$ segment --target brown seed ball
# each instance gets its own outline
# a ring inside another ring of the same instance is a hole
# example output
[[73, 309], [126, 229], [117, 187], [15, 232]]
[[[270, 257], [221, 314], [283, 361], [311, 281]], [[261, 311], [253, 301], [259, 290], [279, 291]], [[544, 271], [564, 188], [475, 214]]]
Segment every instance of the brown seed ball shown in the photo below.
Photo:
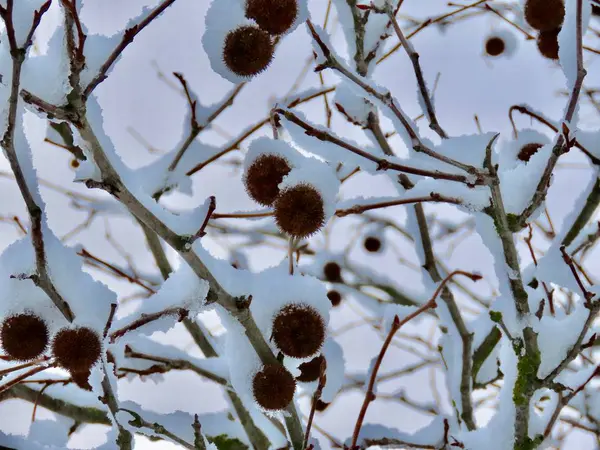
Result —
[[592, 5], [592, 14], [598, 16], [600, 16], [600, 6], [593, 4]]
[[6, 355], [18, 361], [28, 361], [36, 358], [42, 355], [48, 346], [49, 340], [49, 335], [48, 328], [44, 320], [37, 316], [31, 313], [20, 313], [6, 318], [0, 326], [0, 341], [1, 347]]
[[382, 246], [381, 240], [377, 237], [371, 236], [369, 236], [365, 239], [364, 244], [364, 248], [369, 252], [374, 253], [379, 252]]
[[310, 361], [299, 365], [298, 369], [302, 372], [296, 379], [297, 381], [304, 382], [310, 382], [315, 381], [320, 378], [321, 370], [321, 365], [325, 359], [322, 354], [321, 356], [316, 357]]
[[79, 161], [76, 159], [72, 159], [70, 162], [70, 167], [74, 169], [77, 169], [80, 165]]
[[527, 0], [524, 11], [525, 19], [531, 27], [540, 31], [548, 31], [560, 27], [564, 20], [565, 12], [565, 8], [563, 0]]
[[306, 184], [301, 184], [284, 189], [274, 203], [274, 211], [276, 223], [281, 230], [294, 237], [299, 238], [305, 238], [317, 232], [324, 224], [325, 220], [324, 203], [321, 195], [313, 186]]
[[502, 54], [505, 50], [506, 46], [504, 40], [499, 37], [495, 36], [488, 39], [485, 44], [485, 49], [486, 53], [490, 56], [498, 56]]
[[253, 19], [261, 29], [275, 35], [281, 34], [289, 30], [293, 24], [298, 14], [298, 5], [296, 0], [247, 0], [246, 5], [246, 17]]
[[274, 319], [272, 337], [278, 349], [284, 354], [291, 357], [300, 358], [306, 358], [317, 353], [323, 344], [325, 339], [325, 324], [321, 315], [313, 308], [309, 306], [300, 304], [290, 304], [281, 309]]
[[560, 28], [552, 30], [540, 32], [537, 39], [537, 45], [538, 49], [543, 56], [549, 59], [555, 60], [559, 60], [559, 48], [558, 35], [560, 31]]
[[92, 387], [88, 381], [91, 371], [89, 370], [85, 370], [83, 371], [79, 371], [71, 372], [71, 378], [74, 383], [79, 387], [84, 390], [88, 391], [92, 391]]
[[254, 377], [253, 382], [253, 392], [255, 400], [259, 405], [267, 410], [280, 410], [285, 408], [292, 401], [295, 391], [296, 383], [289, 371], [279, 364], [265, 365]]
[[102, 347], [100, 339], [97, 333], [89, 328], [82, 327], [80, 328], [64, 328], [57, 333], [53, 341], [52, 348], [53, 353], [59, 365], [73, 373], [78, 372], [88, 371], [96, 361], [98, 361], [101, 355]]
[[334, 282], [342, 282], [341, 273], [341, 267], [335, 262], [328, 262], [323, 268], [324, 277], [327, 281]]
[[330, 300], [333, 307], [335, 307], [339, 306], [342, 300], [342, 296], [339, 292], [335, 290], [330, 290], [327, 294], [328, 299]]
[[258, 74], [266, 69], [272, 61], [274, 53], [274, 46], [268, 33], [254, 26], [243, 26], [229, 32], [225, 39], [223, 54], [223, 58], [226, 65], [231, 71], [240, 76], [245, 76], [250, 77]]
[[258, 203], [265, 206], [269, 206], [273, 204], [280, 192], [278, 186], [286, 175], [290, 172], [291, 167], [287, 159], [278, 155], [268, 154], [262, 154], [254, 160], [247, 170], [244, 179], [244, 183], [249, 196]]
[[544, 145], [537, 143], [528, 143], [522, 147], [518, 154], [518, 159], [525, 162], [529, 162], [530, 158]]

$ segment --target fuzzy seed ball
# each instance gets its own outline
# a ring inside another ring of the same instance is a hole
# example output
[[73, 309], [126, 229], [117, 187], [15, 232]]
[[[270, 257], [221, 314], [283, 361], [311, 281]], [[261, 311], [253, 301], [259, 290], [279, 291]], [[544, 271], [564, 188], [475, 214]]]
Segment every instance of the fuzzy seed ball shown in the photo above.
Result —
[[543, 56], [549, 59], [555, 60], [559, 60], [559, 48], [558, 35], [560, 31], [560, 28], [552, 30], [540, 32], [537, 39], [537, 45], [538, 49]]
[[321, 354], [320, 356], [316, 357], [310, 361], [299, 365], [298, 369], [302, 372], [296, 379], [297, 381], [304, 382], [310, 382], [318, 380], [320, 376], [321, 372], [321, 365], [325, 359]]
[[253, 392], [256, 402], [262, 407], [267, 410], [280, 410], [285, 408], [292, 401], [295, 391], [296, 383], [289, 371], [279, 364], [265, 365], [254, 377], [253, 382]]
[[298, 7], [297, 0], [247, 0], [246, 5], [246, 17], [254, 20], [262, 30], [274, 35], [278, 35], [284, 33], [290, 29], [296, 19], [298, 12]]
[[592, 14], [598, 16], [600, 16], [600, 6], [596, 5], [597, 4], [592, 4]]
[[485, 44], [485, 49], [486, 53], [490, 56], [498, 56], [502, 54], [505, 50], [506, 46], [504, 40], [499, 37], [495, 36], [488, 39]]
[[278, 155], [264, 154], [256, 158], [248, 168], [244, 178], [244, 183], [249, 196], [258, 203], [265, 206], [271, 206], [279, 194], [279, 185], [283, 179], [291, 170], [288, 160]]
[[296, 238], [306, 238], [320, 230], [324, 224], [325, 220], [324, 203], [321, 195], [313, 186], [306, 184], [300, 184], [283, 190], [275, 201], [274, 206], [275, 219], [278, 226], [282, 231]]
[[0, 342], [3, 352], [8, 356], [18, 361], [28, 361], [36, 358], [42, 355], [48, 346], [49, 340], [49, 335], [48, 328], [44, 320], [37, 316], [31, 313], [20, 313], [6, 318], [0, 326]]
[[543, 145], [538, 143], [528, 143], [522, 147], [518, 154], [518, 159], [527, 163], [530, 159]]
[[101, 355], [102, 347], [100, 339], [97, 333], [89, 328], [82, 327], [80, 328], [65, 328], [59, 331], [53, 340], [52, 349], [54, 355], [59, 365], [65, 369], [69, 370], [71, 373], [89, 371], [93, 364], [98, 361]]
[[342, 300], [342, 296], [339, 292], [335, 290], [330, 290], [327, 294], [328, 299], [330, 300], [333, 307], [335, 307], [339, 306]]
[[341, 269], [339, 265], [335, 262], [328, 262], [323, 269], [324, 276], [327, 281], [334, 282], [342, 282], [341, 273]]
[[226, 65], [231, 71], [240, 76], [252, 77], [258, 74], [266, 69], [272, 61], [274, 53], [274, 47], [270, 35], [266, 32], [254, 26], [243, 26], [229, 32], [225, 39], [223, 51], [223, 58]]
[[527, 0], [525, 7], [525, 19], [531, 27], [540, 31], [548, 31], [560, 27], [564, 20], [565, 12], [565, 8], [563, 0]]
[[374, 253], [379, 252], [382, 246], [381, 240], [377, 237], [372, 236], [368, 236], [364, 241], [364, 248], [369, 252]]
[[284, 354], [291, 357], [300, 358], [306, 358], [317, 353], [323, 344], [325, 339], [325, 324], [321, 315], [313, 308], [309, 306], [300, 304], [290, 304], [281, 309], [274, 319], [272, 337], [278, 349]]

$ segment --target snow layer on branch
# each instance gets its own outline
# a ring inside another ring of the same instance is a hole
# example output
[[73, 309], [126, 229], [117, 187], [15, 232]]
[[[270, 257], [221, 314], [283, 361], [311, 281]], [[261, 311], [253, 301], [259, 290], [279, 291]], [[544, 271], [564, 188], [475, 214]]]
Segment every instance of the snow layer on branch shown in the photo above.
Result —
[[539, 182], [547, 166], [547, 162], [551, 155], [553, 146], [552, 144], [546, 144], [535, 153], [526, 164], [520, 164], [511, 169], [504, 170], [500, 169], [498, 174], [500, 179], [500, 186], [506, 213], [519, 215], [529, 205], [530, 199], [534, 196]]
[[67, 447], [64, 445], [60, 445], [58, 446], [47, 443], [41, 443], [32, 439], [20, 436], [10, 435], [5, 434], [0, 430], [0, 445], [10, 449], [31, 450], [61, 450]]
[[335, 105], [349, 121], [357, 125], [364, 126], [368, 123], [368, 118], [369, 114], [377, 114], [373, 104], [365, 98], [363, 92], [353, 83], [346, 79], [342, 79], [336, 88], [333, 101]]
[[[504, 382], [498, 396], [499, 404], [495, 413], [486, 426], [471, 432], [465, 431], [456, 436], [457, 440], [464, 443], [466, 449], [507, 450], [512, 450], [514, 445], [514, 426], [516, 413], [513, 398], [513, 392], [514, 386], [517, 376], [517, 359], [515, 355], [511, 344], [507, 338], [503, 337], [500, 343], [500, 369], [504, 375]], [[493, 435], [493, 439], [489, 438]]]
[[[579, 0], [565, 0], [565, 16], [561, 31], [558, 36], [559, 46], [559, 61], [567, 81], [567, 90], [571, 91], [576, 83], [578, 66], [577, 65], [577, 10]], [[582, 37], [585, 36], [589, 23], [591, 14], [591, 4], [589, 0], [582, 0]]]
[[[457, 136], [442, 140], [440, 144], [434, 146], [429, 142], [425, 142], [434, 151], [439, 154], [447, 157], [464, 164], [471, 165], [477, 168], [482, 168], [486, 153], [486, 149], [496, 133], [488, 132], [487, 133]], [[459, 168], [444, 162], [435, 159], [423, 153], [412, 152], [411, 159], [414, 166], [418, 160], [418, 167], [425, 168], [431, 170], [439, 170], [448, 173], [466, 175], [465, 171]]]
[[[351, 61], [354, 66], [354, 61], [353, 59], [357, 49], [356, 44], [356, 38], [353, 15], [351, 7], [346, 0], [333, 0], [333, 4], [337, 12], [337, 16], [347, 44], [348, 54], [346, 61]], [[322, 38], [325, 34], [328, 37], [327, 33], [320, 27], [315, 27]], [[330, 49], [335, 48], [328, 41], [324, 41]], [[318, 56], [321, 54], [319, 47], [313, 43], [314, 48], [319, 50]], [[317, 60], [317, 65], [323, 62], [322, 60]]]
[[565, 316], [563, 310], [559, 309], [556, 317], [549, 316], [545, 316], [538, 322], [534, 325], [534, 329], [538, 334], [538, 342], [541, 355], [541, 363], [538, 370], [538, 378], [544, 378], [558, 366], [562, 360], [566, 358], [567, 354], [576, 342], [583, 327], [589, 315], [589, 311], [580, 300], [576, 305], [575, 310], [570, 314]]
[[594, 156], [597, 158], [600, 158], [600, 130], [594, 131], [585, 131], [577, 130], [575, 135], [578, 142], [580, 144]]
[[[87, 86], [98, 73], [101, 67], [120, 42], [122, 36], [118, 34], [109, 37], [97, 34], [88, 34], [84, 47], [84, 55], [86, 59], [86, 64], [80, 76], [82, 86]], [[116, 65], [123, 55], [121, 53], [106, 74], [108, 75]]]
[[[90, 275], [82, 271], [82, 262], [72, 249], [66, 248], [47, 226], [42, 226], [49, 274], [58, 291], [71, 308], [76, 318], [74, 323], [80, 326], [88, 326], [100, 332], [104, 329], [109, 313], [111, 304], [116, 302], [116, 295], [100, 282], [94, 281]], [[28, 275], [35, 273], [35, 256], [29, 237], [25, 237], [9, 246], [0, 257], [0, 274], [5, 281], [0, 284], [0, 299], [3, 313], [16, 313], [28, 309], [38, 314], [48, 322], [51, 333], [68, 323], [42, 290], [36, 287], [31, 280], [10, 278], [11, 276]]]
[[[117, 153], [111, 140], [106, 134], [103, 128], [103, 117], [102, 110], [95, 96], [91, 96], [87, 103], [87, 116], [90, 123], [105, 155], [119, 175], [122, 182], [143, 206], [174, 232], [182, 236], [191, 236], [195, 235], [203, 223], [209, 209], [210, 200], [206, 199], [204, 204], [188, 212], [177, 215], [173, 214], [155, 201], [145, 189], [149, 182], [144, 179], [145, 172], [136, 172], [127, 167]], [[99, 182], [102, 181], [99, 168], [95, 164], [93, 153], [88, 144], [76, 133], [75, 144], [80, 146], [86, 155], [87, 160], [82, 162], [76, 173], [76, 181], [91, 179]]]
[[288, 188], [303, 184], [308, 184], [314, 187], [320, 193], [323, 200], [324, 206], [325, 221], [329, 220], [335, 213], [337, 196], [340, 186], [340, 182], [337, 177], [335, 172], [327, 163], [314, 158], [304, 158], [301, 163], [301, 166], [293, 168], [283, 179], [278, 188], [282, 191]]
[[[427, 425], [413, 433], [406, 433], [393, 428], [377, 424], [365, 423], [361, 429], [359, 443], [368, 440], [374, 440], [387, 438], [394, 439], [408, 443], [412, 443], [417, 448], [424, 446], [436, 446], [442, 442], [444, 437], [444, 424], [445, 416], [438, 415]], [[351, 437], [344, 442], [348, 447], [351, 443]]]
[[45, 54], [33, 56], [31, 50], [23, 66], [23, 71], [21, 81], [21, 87], [48, 102], [55, 105], [61, 105], [66, 103], [66, 97], [71, 89], [68, 79], [70, 72], [70, 63], [66, 48], [65, 35], [63, 26], [57, 26], [49, 41], [47, 50]]
[[[17, 0], [13, 2], [13, 10], [12, 17], [16, 40], [19, 46], [23, 45], [31, 28], [35, 11], [39, 10], [46, 0]], [[6, 1], [1, 2], [5, 5]]]
[[[140, 308], [131, 314], [114, 322], [112, 330], [117, 330], [129, 326], [134, 322], [146, 315], [151, 315], [168, 310], [177, 310], [181, 309], [189, 311], [189, 317], [194, 317], [204, 308], [204, 304], [209, 288], [208, 282], [199, 278], [187, 264], [181, 264], [177, 270], [162, 284], [158, 292], [154, 294], [143, 302]], [[172, 314], [163, 319], [154, 321], [135, 331], [148, 336], [157, 331], [165, 332], [172, 328], [179, 319], [179, 314]]]
[[[318, 156], [333, 164], [343, 163], [346, 166], [353, 169], [357, 167], [369, 173], [374, 173], [378, 170], [376, 163], [356, 154], [333, 143], [319, 140], [316, 136], [309, 135], [304, 129], [281, 116], [281, 122], [286, 130], [289, 134], [294, 144], [304, 151]], [[364, 147], [349, 139], [338, 136], [326, 127], [311, 122], [302, 112], [295, 110], [294, 114], [315, 129], [324, 133], [332, 135], [368, 153], [376, 155], [381, 155], [381, 151], [373, 147]]]

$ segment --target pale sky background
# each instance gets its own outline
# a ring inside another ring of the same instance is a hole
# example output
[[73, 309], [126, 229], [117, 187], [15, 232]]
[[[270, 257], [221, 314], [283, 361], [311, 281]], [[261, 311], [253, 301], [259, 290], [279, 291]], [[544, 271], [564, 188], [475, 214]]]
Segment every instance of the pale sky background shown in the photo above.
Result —
[[[494, 16], [488, 15], [447, 27], [443, 33], [436, 27], [430, 27], [411, 40], [421, 56], [421, 63], [430, 86], [439, 72], [440, 77], [435, 96], [438, 118], [450, 136], [478, 132], [473, 118], [476, 113], [484, 131], [499, 131], [506, 140], [512, 135], [507, 111], [512, 104], [526, 103], [556, 120], [560, 119], [566, 100], [557, 93], [565, 87], [564, 76], [556, 64], [540, 57], [535, 45]], [[173, 71], [182, 72], [204, 105], [218, 101], [232, 85], [212, 72], [201, 43], [208, 0], [178, 0], [156, 22], [137, 37], [109, 77], [96, 91], [104, 113], [106, 130], [126, 164], [136, 168], [156, 158], [127, 129], [133, 128], [159, 151], [170, 150], [179, 142], [187, 106], [186, 100], [156, 75], [158, 66], [174, 84]], [[304, 26], [282, 41], [270, 68], [244, 88], [234, 104], [215, 123], [232, 136], [267, 115], [274, 99], [286, 95], [311, 54], [310, 42]], [[150, 410], [166, 413], [181, 410], [192, 414], [217, 411], [226, 406], [220, 388], [189, 373], [174, 371], [166, 375], [164, 383], [121, 382], [119, 387], [121, 399], [138, 401]], [[218, 164], [194, 176], [194, 199], [174, 194], [164, 200], [170, 205], [188, 208], [210, 195], [216, 195], [219, 212], [256, 208], [243, 191], [238, 170], [228, 164]], [[85, 0], [81, 16], [90, 32], [110, 35], [121, 30], [130, 16], [138, 14], [144, 5], [157, 5], [158, 0]], [[398, 52], [375, 70], [375, 82], [388, 87], [411, 117], [420, 115], [411, 63], [403, 52]], [[41, 142], [42, 135], [31, 129], [35, 165], [41, 178], [85, 193], [85, 187], [69, 185], [73, 177], [67, 152]], [[550, 192], [549, 211], [558, 228], [576, 193], [585, 185], [592, 172], [577, 167], [557, 169]], [[482, 271], [486, 280], [475, 288], [484, 295], [490, 295], [490, 283], [495, 286], [491, 257], [476, 235], [465, 238], [446, 262], [451, 268]], [[362, 397], [356, 390], [339, 397], [325, 413], [316, 415], [316, 423], [341, 441], [350, 436]], [[344, 349], [348, 372], [364, 371], [381, 346], [381, 339], [366, 326], [337, 338]], [[396, 403], [379, 400], [371, 405], [366, 421], [413, 431], [425, 425], [430, 419]], [[107, 221], [115, 237], [135, 259], [137, 267], [144, 271], [155, 270], [139, 229], [121, 218]], [[65, 197], [43, 188], [50, 227], [61, 237], [86, 217], [70, 208]], [[389, 246], [384, 254], [373, 256], [356, 249], [352, 254], [362, 263], [406, 283], [420, 283], [420, 274], [397, 264], [397, 255]], [[93, 253], [124, 265], [125, 261], [104, 240], [107, 220], [100, 218], [68, 244], [81, 243]], [[513, 58], [483, 59], [483, 40], [490, 30], [511, 29], [519, 43]], [[27, 433], [32, 404], [9, 400], [0, 404], [0, 430], [23, 434]], [[342, 188], [342, 196], [392, 195], [394, 191], [387, 177], [360, 175]], [[0, 178], [0, 216], [26, 216], [22, 201], [13, 182]], [[450, 10], [444, 0], [405, 0], [401, 14], [422, 19]], [[427, 371], [402, 378], [402, 384], [411, 399], [422, 401], [432, 400]], [[72, 448], [92, 448], [103, 441], [103, 426], [85, 426], [71, 441]], [[255, 270], [279, 263], [286, 252], [270, 249], [247, 254]], [[412, 356], [393, 348], [388, 354], [381, 372], [410, 364]], [[332, 250], [340, 250], [348, 243], [354, 219], [347, 219], [332, 237]], [[179, 326], [169, 334], [157, 338], [195, 352], [183, 327]], [[346, 304], [332, 312], [332, 330], [358, 318]], [[346, 137], [365, 142], [359, 130], [349, 127], [334, 111], [334, 129]], [[599, 59], [587, 56], [588, 87], [599, 87]], [[19, 237], [14, 227], [0, 222], [0, 251]], [[308, 1], [313, 21], [322, 23], [327, 2], [323, 0]], [[91, 272], [125, 297], [132, 291], [131, 285]], [[323, 119], [323, 102], [318, 100], [302, 107], [317, 122]], [[426, 210], [461, 220], [467, 217], [452, 208], [427, 206]], [[582, 126], [598, 128], [600, 118], [584, 106]], [[579, 434], [567, 448], [594, 449], [592, 440]], [[334, 43], [343, 54], [344, 40], [334, 15], [328, 30], [335, 30]], [[211, 130], [201, 135], [201, 140], [218, 146], [227, 140]], [[176, 447], [164, 442], [153, 443], [139, 437], [139, 448], [167, 449]], [[406, 330], [428, 335], [432, 323], [423, 321]], [[224, 257], [223, 241], [208, 240], [207, 246], [216, 254]], [[318, 85], [318, 76], [309, 72], [300, 89]], [[397, 244], [403, 256], [416, 262], [414, 251], [403, 244]], [[383, 213], [402, 221], [405, 216], [402, 207]], [[586, 161], [574, 151], [563, 162], [578, 163]], [[380, 385], [381, 390], [391, 392], [400, 387], [397, 382]], [[528, 120], [517, 115], [517, 125], [522, 128], [530, 126]], [[235, 151], [223, 161], [240, 161], [240, 153]], [[332, 73], [324, 72], [327, 85], [337, 82]], [[38, 411], [38, 420], [53, 417], [45, 411]], [[431, 136], [424, 122], [419, 122], [422, 133]], [[0, 157], [0, 170], [9, 170], [6, 161]], [[524, 265], [529, 263], [529, 256], [522, 251]], [[438, 388], [444, 393], [444, 386], [438, 375]], [[596, 27], [600, 29], [600, 20], [593, 18]], [[387, 46], [398, 41], [391, 37]], [[532, 127], [547, 132], [535, 123]]]

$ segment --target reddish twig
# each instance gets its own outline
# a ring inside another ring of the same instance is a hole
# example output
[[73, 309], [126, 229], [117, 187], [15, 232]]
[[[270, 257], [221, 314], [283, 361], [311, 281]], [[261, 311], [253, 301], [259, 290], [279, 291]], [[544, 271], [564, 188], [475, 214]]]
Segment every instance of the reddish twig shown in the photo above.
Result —
[[471, 280], [476, 281], [482, 279], [481, 275], [466, 272], [458, 270], [449, 274], [438, 286], [432, 297], [429, 301], [401, 320], [395, 316], [391, 327], [378, 356], [372, 371], [365, 396], [355, 427], [350, 448], [350, 450], [355, 450], [362, 425], [368, 408], [371, 402], [375, 400], [374, 386], [376, 381], [378, 372], [384, 357], [391, 343], [394, 336], [400, 329], [404, 325], [421, 314], [429, 310], [437, 307], [436, 299], [448, 281], [456, 275], [462, 275], [470, 278]]
[[152, 322], [167, 316], [179, 316], [180, 321], [188, 315], [188, 311], [182, 308], [174, 307], [156, 313], [148, 314], [142, 314], [139, 319], [138, 319], [126, 326], [110, 334], [110, 340], [113, 344], [116, 340], [129, 332], [133, 331]]

